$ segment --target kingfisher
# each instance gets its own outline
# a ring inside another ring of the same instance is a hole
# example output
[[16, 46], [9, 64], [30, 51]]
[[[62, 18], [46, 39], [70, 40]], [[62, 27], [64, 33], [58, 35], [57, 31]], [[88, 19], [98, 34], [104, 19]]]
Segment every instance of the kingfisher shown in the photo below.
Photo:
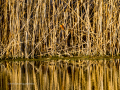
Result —
[[60, 24], [60, 26], [64, 31], [65, 28], [63, 24]]

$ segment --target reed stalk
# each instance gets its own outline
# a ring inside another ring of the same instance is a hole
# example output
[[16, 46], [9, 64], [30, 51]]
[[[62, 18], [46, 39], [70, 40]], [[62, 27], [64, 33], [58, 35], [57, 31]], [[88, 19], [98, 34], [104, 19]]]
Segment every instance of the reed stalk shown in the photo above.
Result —
[[[116, 55], [120, 55], [120, 18], [118, 0], [106, 0], [108, 1], [100, 0], [46, 0], [35, 0], [29, 1], [21, 0], [14, 1], [16, 0], [1, 0], [0, 3], [1, 7], [0, 16], [1, 23], [0, 21], [0, 58], [6, 57], [7, 58], [11, 57], [16, 58], [20, 57], [31, 58], [48, 55], [52, 56], [59, 55], [68, 55], [70, 56], [75, 55], [79, 56], [84, 55], [112, 55], [112, 56]], [[63, 24], [65, 29], [63, 31], [60, 26], [61, 22]]]

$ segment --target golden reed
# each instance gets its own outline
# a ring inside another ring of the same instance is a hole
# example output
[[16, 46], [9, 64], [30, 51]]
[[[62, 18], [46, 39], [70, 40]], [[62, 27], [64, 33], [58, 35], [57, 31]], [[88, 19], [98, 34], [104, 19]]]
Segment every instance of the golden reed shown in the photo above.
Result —
[[[11, 57], [15, 58], [19, 57], [32, 58], [39, 56], [43, 56], [48, 55], [52, 56], [59, 55], [57, 56], [65, 55], [69, 56], [74, 55], [78, 56], [83, 55], [113, 55], [120, 55], [120, 20], [119, 5], [119, 0], [106, 0], [108, 1], [100, 0], [1, 0], [0, 3], [1, 10], [0, 13], [0, 58], [6, 57]], [[61, 27], [62, 24], [62, 29]]]

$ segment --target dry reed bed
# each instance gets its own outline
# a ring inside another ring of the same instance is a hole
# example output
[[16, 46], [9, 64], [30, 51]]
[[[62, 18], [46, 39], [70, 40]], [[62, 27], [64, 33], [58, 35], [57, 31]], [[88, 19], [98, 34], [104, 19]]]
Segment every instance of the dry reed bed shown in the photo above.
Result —
[[[0, 3], [1, 10], [0, 13], [0, 58], [7, 57], [23, 57], [28, 58], [32, 57], [45, 55], [47, 54], [52, 56], [57, 55], [61, 56], [62, 55], [115, 55], [119, 55], [120, 53], [120, 21], [119, 4], [119, 0], [106, 0], [108, 1], [100, 0], [1, 0]], [[63, 23], [65, 29], [63, 31], [60, 27], [61, 22], [62, 23]]]

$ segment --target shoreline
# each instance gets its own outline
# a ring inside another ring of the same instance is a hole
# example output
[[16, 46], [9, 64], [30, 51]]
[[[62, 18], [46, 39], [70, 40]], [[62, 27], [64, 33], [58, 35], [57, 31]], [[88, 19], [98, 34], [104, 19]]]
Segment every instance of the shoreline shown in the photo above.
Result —
[[66, 57], [63, 56], [59, 57], [55, 56], [49, 57], [45, 57], [33, 58], [35, 59], [31, 58], [27, 59], [28, 58], [8, 58], [0, 59], [0, 61], [40, 61], [53, 60], [60, 60], [58, 59], [65, 60], [75, 60], [79, 59], [84, 60], [99, 60], [103, 59], [101, 60], [108, 59], [106, 60], [113, 59], [120, 59], [120, 56], [112, 56], [108, 55], [110, 56], [80, 56]]

